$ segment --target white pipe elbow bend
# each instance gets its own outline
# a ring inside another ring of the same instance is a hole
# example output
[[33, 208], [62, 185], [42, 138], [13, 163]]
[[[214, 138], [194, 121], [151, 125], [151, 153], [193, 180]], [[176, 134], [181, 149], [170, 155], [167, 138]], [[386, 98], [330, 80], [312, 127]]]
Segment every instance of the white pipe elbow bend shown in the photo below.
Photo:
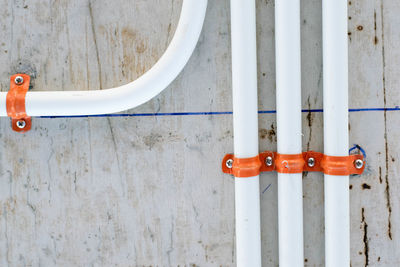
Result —
[[[114, 113], [130, 109], [138, 106], [150, 100], [164, 90], [179, 74], [187, 63], [195, 48], [201, 32], [204, 21], [207, 5], [207, 0], [183, 0], [181, 13], [177, 28], [171, 43], [157, 63], [148, 71], [136, 80], [128, 84], [115, 88], [103, 90], [73, 91], [58, 91], [28, 92], [26, 96], [26, 112], [28, 116], [67, 116], [90, 115]], [[6, 98], [7, 92], [0, 92], [0, 116], [7, 116], [6, 103]]]

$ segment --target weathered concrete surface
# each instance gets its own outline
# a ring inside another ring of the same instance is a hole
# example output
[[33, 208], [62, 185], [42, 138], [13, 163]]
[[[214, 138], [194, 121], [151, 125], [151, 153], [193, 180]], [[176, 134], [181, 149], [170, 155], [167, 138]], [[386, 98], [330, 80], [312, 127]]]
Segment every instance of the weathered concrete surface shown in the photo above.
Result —
[[[34, 119], [32, 131], [24, 135], [12, 133], [7, 118], [0, 119], [0, 266], [235, 266], [233, 179], [220, 173], [220, 160], [225, 153], [232, 151], [232, 115], [210, 116], [184, 116]], [[182, 1], [166, 0], [104, 1], [56, 0], [0, 0], [0, 86], [3, 91], [8, 90], [9, 76], [16, 72], [26, 72], [35, 76], [33, 90], [66, 90], [106, 88], [121, 85], [138, 77], [155, 63], [167, 46], [174, 33]], [[400, 197], [399, 166], [400, 111], [367, 111], [350, 113], [350, 143], [362, 146], [367, 154], [368, 165], [364, 175], [351, 177], [351, 266], [400, 266]], [[399, 15], [400, 5], [396, 0], [349, 1], [350, 108], [389, 108], [399, 105], [400, 39]], [[231, 107], [229, 0], [210, 1], [204, 29], [198, 46], [188, 65], [175, 82], [160, 95], [144, 105], [125, 113], [229, 111]], [[303, 109], [322, 109], [322, 84], [321, 1], [311, 0], [302, 2]], [[275, 110], [274, 2], [258, 0], [257, 4], [260, 110]], [[305, 266], [324, 266], [323, 181], [321, 174], [304, 174]], [[277, 186], [275, 174], [263, 174], [261, 179], [263, 266], [278, 266], [277, 233]], [[322, 151], [322, 113], [305, 113], [303, 117], [303, 148]], [[276, 150], [276, 123], [274, 114], [261, 114], [260, 119], [260, 150]]]

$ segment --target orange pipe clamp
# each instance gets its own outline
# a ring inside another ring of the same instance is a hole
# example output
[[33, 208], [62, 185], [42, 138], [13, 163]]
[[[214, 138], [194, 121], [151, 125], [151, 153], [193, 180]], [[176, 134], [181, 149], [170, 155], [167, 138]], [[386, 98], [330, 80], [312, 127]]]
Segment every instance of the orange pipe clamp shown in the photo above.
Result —
[[322, 172], [329, 175], [346, 176], [353, 174], [362, 174], [365, 167], [364, 156], [358, 154], [341, 157], [333, 156], [328, 156], [321, 153], [312, 151], [304, 152], [301, 154], [287, 155], [269, 151], [266, 151], [253, 158], [235, 158], [233, 154], [226, 154], [222, 162], [222, 169], [224, 173], [231, 174], [239, 178], [258, 176], [261, 172], [267, 172], [276, 171], [279, 173], [301, 173], [306, 171], [309, 172]]
[[10, 89], [7, 94], [6, 99], [6, 108], [8, 116], [11, 117], [12, 129], [15, 131], [23, 133], [29, 131], [31, 128], [31, 118], [26, 113], [25, 105], [25, 101], [26, 93], [28, 92], [30, 83], [30, 76], [25, 74], [16, 74], [11, 77], [10, 85]]
[[258, 156], [251, 158], [236, 158], [233, 154], [229, 154], [224, 157], [222, 164], [222, 166], [223, 172], [232, 174], [236, 177], [251, 177], [259, 175], [262, 164], [260, 160], [260, 157]]

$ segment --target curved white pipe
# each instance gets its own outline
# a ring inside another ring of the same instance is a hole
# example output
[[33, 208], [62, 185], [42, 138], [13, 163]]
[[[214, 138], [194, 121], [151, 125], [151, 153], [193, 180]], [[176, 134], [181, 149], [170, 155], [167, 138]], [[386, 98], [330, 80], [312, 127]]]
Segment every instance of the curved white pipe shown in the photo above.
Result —
[[[26, 113], [30, 116], [62, 116], [89, 115], [113, 113], [122, 111], [136, 107], [148, 101], [157, 95], [163, 90], [175, 79], [185, 66], [194, 50], [198, 41], [202, 28], [205, 16], [207, 5], [207, 0], [184, 0], [182, 7], [180, 19], [174, 36], [169, 46], [163, 55], [155, 65], [143, 75], [136, 80], [128, 84], [113, 89], [84, 91], [58, 91], [36, 92], [28, 92], [26, 96]], [[7, 92], [0, 92], [0, 116], [7, 116], [6, 105], [6, 98]]]

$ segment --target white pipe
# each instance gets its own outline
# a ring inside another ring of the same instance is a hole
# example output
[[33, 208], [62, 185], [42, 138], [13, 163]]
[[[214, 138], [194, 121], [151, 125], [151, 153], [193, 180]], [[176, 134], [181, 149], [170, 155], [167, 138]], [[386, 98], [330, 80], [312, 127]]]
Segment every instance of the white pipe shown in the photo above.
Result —
[[[207, 0], [184, 0], [180, 18], [175, 34], [168, 48], [158, 62], [148, 71], [142, 76], [133, 82], [123, 86], [111, 89], [104, 90], [41, 92], [28, 92], [26, 96], [26, 111], [28, 116], [64, 116], [104, 114], [118, 112], [136, 107], [146, 102], [156, 96], [172, 82], [182, 70], [195, 48], [200, 35], [205, 16], [207, 5]], [[0, 92], [0, 116], [7, 116], [6, 105], [6, 92]]]
[[[324, 88], [323, 93], [324, 103], [324, 154], [331, 156], [348, 156], [348, 149], [349, 145], [348, 134], [348, 71], [347, 2], [346, 0], [323, 0], [323, 55], [324, 71], [323, 84]], [[349, 201], [349, 176], [337, 176], [325, 175], [324, 185], [325, 197], [325, 261], [327, 267], [334, 266], [350, 266], [350, 230], [349, 226], [350, 222]]]
[[235, 197], [236, 241], [237, 266], [240, 267], [252, 266], [257, 267], [261, 267], [261, 244], [260, 221], [260, 202], [259, 176], [244, 178], [235, 178]]
[[[300, 23], [300, 0], [275, 0], [275, 7], [276, 62], [277, 110], [277, 149], [279, 154], [298, 154], [302, 153], [301, 110], [301, 56]], [[279, 234], [279, 265], [282, 267], [304, 266], [303, 241], [303, 217], [302, 174], [284, 174], [278, 173], [278, 212]]]
[[[256, 21], [255, 0], [231, 0], [232, 67], [233, 108], [234, 144], [235, 158], [249, 158], [257, 156], [259, 152], [258, 144], [257, 81], [256, 29]], [[237, 263], [237, 267], [256, 267], [261, 266], [261, 247], [260, 224], [260, 201], [259, 176], [244, 178], [235, 178], [236, 245]]]

